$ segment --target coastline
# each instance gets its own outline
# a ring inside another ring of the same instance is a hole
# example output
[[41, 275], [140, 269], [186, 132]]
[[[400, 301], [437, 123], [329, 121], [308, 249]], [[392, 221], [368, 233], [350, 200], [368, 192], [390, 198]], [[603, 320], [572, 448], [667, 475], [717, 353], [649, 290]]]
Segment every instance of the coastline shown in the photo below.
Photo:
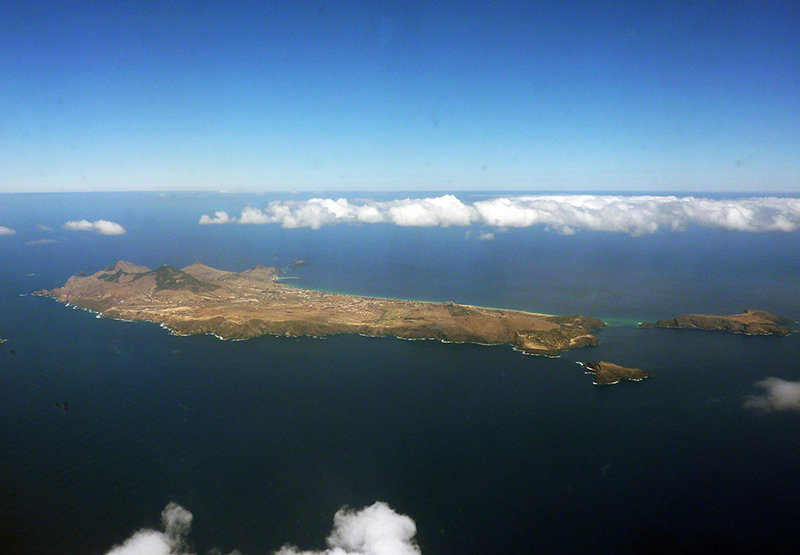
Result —
[[210, 334], [223, 339], [245, 339], [264, 334], [290, 336], [322, 336], [340, 333], [356, 333], [369, 336], [395, 336], [406, 340], [424, 339], [437, 340], [447, 343], [473, 343], [485, 345], [509, 344], [516, 350], [529, 354], [555, 356], [568, 349], [597, 344], [599, 340], [589, 332], [605, 325], [601, 320], [578, 315], [562, 316], [443, 302], [433, 302], [339, 294], [295, 287], [280, 283], [279, 269], [261, 266], [239, 273], [221, 271], [196, 263], [181, 270], [166, 266], [153, 270], [122, 261], [90, 276], [72, 276], [62, 288], [34, 293], [56, 298], [60, 302], [94, 312], [99, 316], [125, 321], [155, 321], [175, 335]]

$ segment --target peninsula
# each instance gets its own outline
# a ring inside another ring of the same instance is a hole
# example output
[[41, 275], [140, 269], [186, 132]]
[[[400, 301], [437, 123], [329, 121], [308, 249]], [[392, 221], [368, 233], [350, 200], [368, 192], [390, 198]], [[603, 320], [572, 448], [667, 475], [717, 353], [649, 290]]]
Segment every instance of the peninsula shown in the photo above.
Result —
[[769, 312], [758, 310], [749, 309], [740, 314], [725, 316], [695, 314], [681, 315], [672, 319], [663, 319], [652, 323], [646, 322], [638, 325], [642, 328], [658, 327], [667, 328], [717, 330], [753, 335], [787, 335], [792, 331], [787, 327], [781, 324], [791, 323], [787, 319]]
[[554, 356], [567, 349], [598, 344], [598, 339], [589, 332], [605, 326], [601, 320], [578, 315], [556, 316], [518, 311], [476, 307], [448, 302], [426, 302], [364, 297], [330, 293], [293, 287], [279, 281], [280, 268], [260, 266], [238, 273], [218, 270], [197, 262], [180, 270], [166, 265], [155, 270], [120, 261], [90, 276], [73, 275], [63, 287], [34, 293], [98, 313], [104, 317], [157, 322], [177, 335], [212, 334], [224, 339], [245, 339], [264, 334], [321, 336], [340, 333], [357, 333], [369, 336], [395, 336], [408, 339], [435, 339], [450, 342], [465, 342], [485, 344], [508, 344], [525, 353]]
[[624, 379], [639, 381], [652, 375], [638, 368], [630, 368], [604, 361], [594, 362], [578, 363], [594, 376], [594, 385], [610, 385], [615, 384]]

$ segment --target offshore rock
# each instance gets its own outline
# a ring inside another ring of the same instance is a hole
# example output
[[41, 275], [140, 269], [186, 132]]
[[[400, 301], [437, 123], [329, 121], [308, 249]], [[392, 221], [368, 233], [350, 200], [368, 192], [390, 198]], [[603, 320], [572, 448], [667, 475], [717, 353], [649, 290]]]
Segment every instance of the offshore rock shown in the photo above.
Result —
[[604, 361], [594, 362], [578, 363], [594, 376], [594, 385], [608, 385], [615, 384], [624, 379], [639, 381], [653, 375], [638, 368], [631, 368]]

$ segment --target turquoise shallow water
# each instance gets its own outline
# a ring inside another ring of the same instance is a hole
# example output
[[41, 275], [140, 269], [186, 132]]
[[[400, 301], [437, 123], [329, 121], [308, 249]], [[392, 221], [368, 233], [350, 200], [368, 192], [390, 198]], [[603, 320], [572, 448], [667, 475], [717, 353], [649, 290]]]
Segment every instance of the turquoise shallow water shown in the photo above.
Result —
[[[198, 554], [215, 547], [248, 555], [272, 552], [288, 541], [309, 549], [322, 549], [334, 513], [342, 506], [362, 507], [380, 499], [415, 520], [422, 553], [459, 554], [494, 552], [597, 553], [790, 552], [796, 545], [800, 490], [800, 414], [744, 411], [742, 402], [767, 375], [798, 381], [799, 337], [750, 337], [708, 332], [636, 329], [632, 322], [684, 312], [733, 312], [752, 305], [796, 317], [798, 237], [693, 231], [677, 236], [630, 237], [588, 233], [565, 237], [533, 229], [512, 231], [484, 244], [467, 240], [463, 229], [334, 228], [291, 230], [261, 226], [199, 227], [196, 219], [225, 203], [241, 207], [241, 199], [128, 197], [87, 195], [71, 203], [12, 199], [17, 235], [1, 243], [0, 335], [10, 340], [0, 346], [0, 549], [4, 553], [103, 553], [143, 526], [157, 526], [161, 509], [174, 500], [196, 517], [189, 539]], [[311, 264], [295, 270], [298, 284], [353, 293], [454, 301], [556, 313], [578, 312], [604, 317], [614, 324], [598, 333], [601, 346], [572, 352], [557, 359], [524, 356], [507, 348], [343, 336], [324, 339], [268, 337], [227, 343], [208, 336], [174, 337], [155, 325], [104, 320], [25, 293], [60, 284], [78, 270], [95, 271], [121, 258], [154, 267], [164, 262], [180, 266], [199, 260], [228, 270], [304, 257]], [[601, 359], [648, 369], [653, 379], [596, 388], [575, 361]], [[128, 234], [118, 237], [65, 233], [58, 222], [79, 217], [124, 220]], [[51, 226], [60, 242], [32, 245], [36, 222]]]

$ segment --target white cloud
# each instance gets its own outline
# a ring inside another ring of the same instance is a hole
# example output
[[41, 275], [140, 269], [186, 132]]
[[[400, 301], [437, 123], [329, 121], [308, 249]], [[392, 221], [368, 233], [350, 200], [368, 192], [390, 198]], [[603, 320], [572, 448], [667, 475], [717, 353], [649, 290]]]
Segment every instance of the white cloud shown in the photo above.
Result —
[[477, 240], [486, 241], [494, 240], [495, 236], [495, 233], [491, 232], [482, 232], [477, 236]]
[[38, 229], [36, 230], [43, 231], [52, 232], [55, 231], [51, 228], [45, 225], [41, 224], [37, 224], [36, 228]]
[[242, 212], [241, 216], [238, 221], [243, 224], [260, 224], [275, 223], [275, 220], [272, 220], [260, 210], [247, 206]]
[[338, 223], [390, 223], [401, 226], [434, 227], [481, 225], [497, 228], [501, 231], [515, 227], [543, 226], [563, 234], [574, 234], [578, 230], [621, 232], [637, 236], [662, 231], [683, 231], [692, 225], [738, 231], [757, 232], [776, 231], [791, 232], [800, 228], [800, 198], [759, 197], [723, 200], [691, 197], [595, 195], [539, 195], [495, 198], [466, 204], [452, 194], [439, 197], [378, 202], [366, 200], [354, 204], [343, 198], [337, 200], [316, 198], [305, 201], [272, 201], [264, 208], [246, 207], [239, 218], [230, 217], [224, 212], [216, 212], [214, 218], [203, 214], [199, 223], [219, 223], [278, 224], [285, 228], [309, 227], [314, 229]]
[[235, 222], [237, 220], [234, 218], [230, 218], [226, 211], [216, 211], [213, 218], [207, 215], [203, 215], [199, 220], [199, 224], [222, 224]]
[[396, 513], [385, 503], [377, 502], [359, 511], [355, 511], [345, 508], [340, 509], [334, 517], [334, 528], [327, 540], [329, 549], [322, 551], [300, 551], [297, 547], [285, 545], [275, 555], [420, 555], [421, 551], [413, 540], [416, 530], [415, 522], [407, 516]]
[[300, 203], [292, 210], [286, 211], [284, 207], [273, 202], [269, 204], [268, 208], [273, 208], [274, 218], [279, 218], [283, 227], [291, 228], [298, 227], [310, 227], [317, 230], [323, 225], [327, 225], [343, 221], [351, 221], [356, 217], [354, 207], [343, 198], [336, 201], [329, 199], [314, 198], [304, 203]]
[[784, 199], [768, 197], [725, 200], [667, 196], [616, 196], [572, 195], [558, 196], [554, 195], [494, 199], [474, 203], [484, 224], [502, 227], [525, 227], [535, 225], [543, 225], [569, 235], [576, 229], [621, 232], [637, 235], [666, 231], [683, 231], [690, 225], [742, 231], [793, 231], [800, 227], [800, 199]]
[[445, 195], [441, 197], [398, 201], [383, 204], [390, 205], [388, 209], [391, 221], [401, 226], [466, 226], [475, 221], [477, 214], [474, 208], [466, 205], [453, 195]]
[[96, 231], [101, 234], [106, 235], [120, 235], [126, 232], [124, 228], [119, 224], [114, 222], [103, 220], [99, 220], [94, 222], [94, 226]]
[[16, 231], [13, 229], [7, 227], [1, 226], [0, 227], [0, 236], [9, 235], [15, 235]]
[[756, 382], [755, 386], [764, 390], [764, 394], [758, 395], [748, 396], [743, 406], [747, 408], [759, 409], [764, 411], [791, 410], [795, 410], [800, 411], [800, 382], [793, 382], [773, 377], [769, 377], [764, 380]]
[[[344, 506], [334, 515], [334, 527], [327, 539], [328, 549], [321, 551], [302, 551], [291, 545], [285, 545], [274, 555], [422, 555], [413, 538], [416, 533], [415, 523], [410, 517], [396, 513], [386, 503], [378, 502], [357, 512]], [[185, 539], [191, 529], [192, 513], [174, 503], [169, 503], [162, 513], [163, 531], [144, 529], [137, 532], [122, 544], [111, 549], [106, 555], [193, 555], [187, 551]], [[229, 555], [241, 555], [237, 550]]]
[[185, 537], [189, 532], [192, 520], [192, 514], [175, 503], [169, 503], [162, 513], [162, 524], [164, 528], [163, 532], [150, 529], [144, 529], [137, 532], [122, 544], [111, 549], [106, 555], [189, 555], [185, 550]]
[[63, 227], [68, 230], [85, 231], [94, 231], [103, 235], [118, 235], [125, 234], [126, 230], [119, 224], [111, 221], [103, 220], [98, 220], [91, 222], [84, 220], [66, 222]]
[[71, 230], [89, 231], [95, 228], [94, 227], [93, 223], [86, 220], [82, 220], [78, 221], [69, 221], [65, 223], [63, 227], [66, 229]]
[[158, 532], [151, 530], [144, 530], [136, 533], [123, 544], [112, 549], [107, 555], [169, 555], [173, 552], [163, 533]]
[[279, 224], [285, 228], [296, 228], [307, 227], [318, 229], [324, 225], [330, 225], [338, 223], [392, 223], [402, 226], [433, 226], [470, 225], [477, 214], [473, 208], [464, 204], [452, 194], [435, 198], [411, 199], [383, 202], [367, 202], [363, 204], [353, 204], [342, 198], [335, 200], [331, 199], [315, 198], [305, 201], [272, 201], [263, 210], [249, 206], [243, 209], [240, 218], [230, 218], [223, 212], [215, 212], [215, 219], [207, 215], [201, 216], [199, 224], [237, 222], [244, 224]]

